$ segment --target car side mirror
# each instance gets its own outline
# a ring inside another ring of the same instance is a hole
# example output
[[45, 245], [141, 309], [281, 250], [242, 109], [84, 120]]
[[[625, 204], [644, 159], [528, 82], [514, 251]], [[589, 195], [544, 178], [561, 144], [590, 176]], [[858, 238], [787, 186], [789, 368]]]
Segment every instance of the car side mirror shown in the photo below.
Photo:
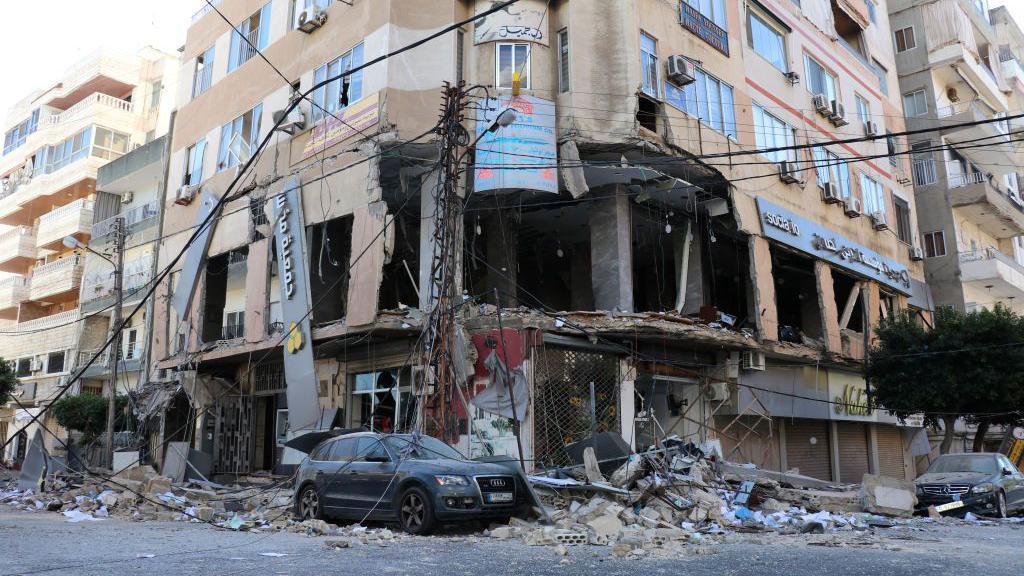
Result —
[[1013, 472], [1011, 469], [1007, 468], [1003, 468], [1002, 471], [1002, 475], [1005, 476], [1013, 476]]

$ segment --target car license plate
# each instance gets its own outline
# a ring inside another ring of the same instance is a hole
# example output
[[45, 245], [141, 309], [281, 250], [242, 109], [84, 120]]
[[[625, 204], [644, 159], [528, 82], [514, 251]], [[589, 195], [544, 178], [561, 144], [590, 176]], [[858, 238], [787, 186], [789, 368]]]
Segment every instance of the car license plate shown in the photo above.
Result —
[[513, 502], [514, 497], [513, 493], [509, 492], [498, 492], [494, 493], [486, 493], [485, 498], [488, 503], [506, 503]]
[[960, 508], [964, 506], [964, 502], [957, 500], [944, 504], [935, 506], [935, 510], [939, 512], [944, 512]]

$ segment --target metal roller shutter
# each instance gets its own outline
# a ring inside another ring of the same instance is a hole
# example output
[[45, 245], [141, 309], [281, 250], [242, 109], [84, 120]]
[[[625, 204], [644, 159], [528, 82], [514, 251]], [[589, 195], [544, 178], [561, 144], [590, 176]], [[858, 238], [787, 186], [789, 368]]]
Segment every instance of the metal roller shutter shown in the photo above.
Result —
[[864, 474], [869, 472], [870, 464], [870, 459], [868, 447], [868, 429], [866, 424], [858, 422], [837, 422], [837, 434], [839, 458], [839, 478], [842, 483], [860, 483]]
[[817, 420], [793, 419], [785, 421], [787, 467], [790, 469], [797, 468], [800, 474], [824, 480], [831, 480], [831, 472], [828, 427], [828, 421]]
[[906, 478], [902, 432], [897, 426], [889, 425], [877, 425], [876, 432], [878, 452], [879, 472], [882, 475], [902, 479]]

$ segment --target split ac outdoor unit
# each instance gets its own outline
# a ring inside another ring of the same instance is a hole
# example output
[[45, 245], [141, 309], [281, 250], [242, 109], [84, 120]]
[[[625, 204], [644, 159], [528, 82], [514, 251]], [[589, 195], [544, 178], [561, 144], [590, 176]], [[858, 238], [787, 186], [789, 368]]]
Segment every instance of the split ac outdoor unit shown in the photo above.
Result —
[[837, 127], [841, 127], [847, 125], [848, 123], [845, 116], [845, 108], [843, 104], [837, 100], [832, 100], [831, 105], [831, 113], [829, 117], [830, 121]]
[[874, 212], [871, 216], [873, 227], [877, 230], [883, 230], [888, 228], [885, 212]]
[[832, 204], [842, 202], [842, 200], [839, 196], [836, 188], [831, 182], [827, 182], [822, 185], [822, 198], [824, 202]]
[[924, 259], [924, 254], [922, 248], [916, 245], [910, 248], [909, 253], [910, 259], [913, 261], [920, 261]]
[[124, 204], [131, 203], [134, 198], [134, 191], [127, 191], [121, 195], [121, 203]]
[[847, 200], [846, 205], [845, 212], [847, 216], [851, 218], [855, 218], [861, 216], [862, 212], [862, 208], [860, 199], [856, 198], [851, 198]]
[[779, 162], [779, 175], [781, 180], [786, 183], [795, 183], [800, 182], [796, 172], [797, 168], [796, 162], [783, 160], [783, 161]]
[[753, 351], [746, 351], [742, 353], [741, 360], [741, 366], [744, 370], [755, 371], [764, 371], [766, 368], [766, 361], [764, 353]]
[[877, 136], [879, 133], [878, 127], [876, 123], [870, 120], [869, 120], [864, 123], [865, 135], [868, 136]]
[[[284, 119], [278, 129], [290, 135], [292, 135], [305, 129], [307, 124], [305, 114], [297, 106]], [[282, 120], [284, 113], [284, 109], [273, 113], [273, 119], [275, 123]]]
[[666, 62], [667, 72], [668, 79], [678, 86], [684, 86], [695, 82], [696, 78], [696, 67], [694, 63], [679, 55], [673, 55], [668, 58]]
[[815, 94], [812, 99], [812, 102], [815, 109], [819, 113], [827, 116], [831, 114], [831, 108], [828, 100], [824, 94]]
[[298, 22], [298, 29], [308, 34], [321, 27], [326, 23], [327, 17], [326, 13], [319, 6], [314, 6], [299, 13]]
[[175, 198], [175, 204], [182, 205], [188, 205], [195, 199], [197, 186], [183, 185], [176, 191]]
[[728, 382], [712, 382], [708, 389], [708, 399], [711, 401], [716, 401], [720, 402], [729, 400], [730, 396], [730, 392]]

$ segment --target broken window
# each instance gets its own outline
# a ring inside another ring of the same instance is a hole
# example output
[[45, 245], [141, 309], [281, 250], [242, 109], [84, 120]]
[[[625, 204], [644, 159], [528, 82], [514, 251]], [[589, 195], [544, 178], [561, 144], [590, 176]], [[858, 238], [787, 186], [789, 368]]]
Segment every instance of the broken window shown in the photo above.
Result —
[[832, 10], [836, 34], [839, 36], [840, 42], [843, 45], [862, 60], [865, 60], [868, 55], [867, 46], [865, 42], [861, 24], [854, 19], [844, 8], [840, 6], [838, 0], [832, 0]]
[[395, 219], [395, 234], [393, 252], [390, 256], [390, 261], [384, 265], [379, 298], [379, 307], [383, 310], [397, 309], [402, 305], [418, 307], [419, 297], [418, 289], [419, 255], [419, 244], [420, 224], [418, 218], [400, 214]]
[[832, 275], [835, 304], [838, 315], [839, 329], [842, 331], [846, 330], [862, 334], [864, 324], [861, 286], [858, 280], [833, 268]]
[[772, 255], [772, 266], [776, 290], [776, 302], [779, 327], [779, 340], [796, 343], [804, 343], [805, 338], [818, 339], [822, 337], [821, 315], [818, 300], [818, 292], [813, 260], [774, 246], [771, 251]]
[[232, 339], [244, 336], [244, 326], [240, 328], [245, 309], [245, 301], [248, 247], [243, 247], [220, 255], [209, 258], [206, 268], [205, 294], [203, 300], [202, 341], [209, 342], [224, 339]]
[[641, 127], [653, 132], [657, 132], [657, 120], [659, 113], [659, 102], [650, 98], [642, 95], [638, 97], [638, 108], [636, 116], [637, 121]]
[[317, 325], [342, 320], [346, 314], [349, 279], [349, 267], [353, 217], [348, 216], [334, 219], [309, 227], [309, 272], [313, 309], [312, 319]]
[[632, 250], [634, 310], [639, 311], [652, 311], [661, 312], [675, 309], [679, 298], [678, 290], [680, 274], [686, 274], [687, 270], [682, 269], [691, 246], [687, 240], [688, 228], [685, 222], [671, 211], [652, 206], [642, 205], [632, 210]]

